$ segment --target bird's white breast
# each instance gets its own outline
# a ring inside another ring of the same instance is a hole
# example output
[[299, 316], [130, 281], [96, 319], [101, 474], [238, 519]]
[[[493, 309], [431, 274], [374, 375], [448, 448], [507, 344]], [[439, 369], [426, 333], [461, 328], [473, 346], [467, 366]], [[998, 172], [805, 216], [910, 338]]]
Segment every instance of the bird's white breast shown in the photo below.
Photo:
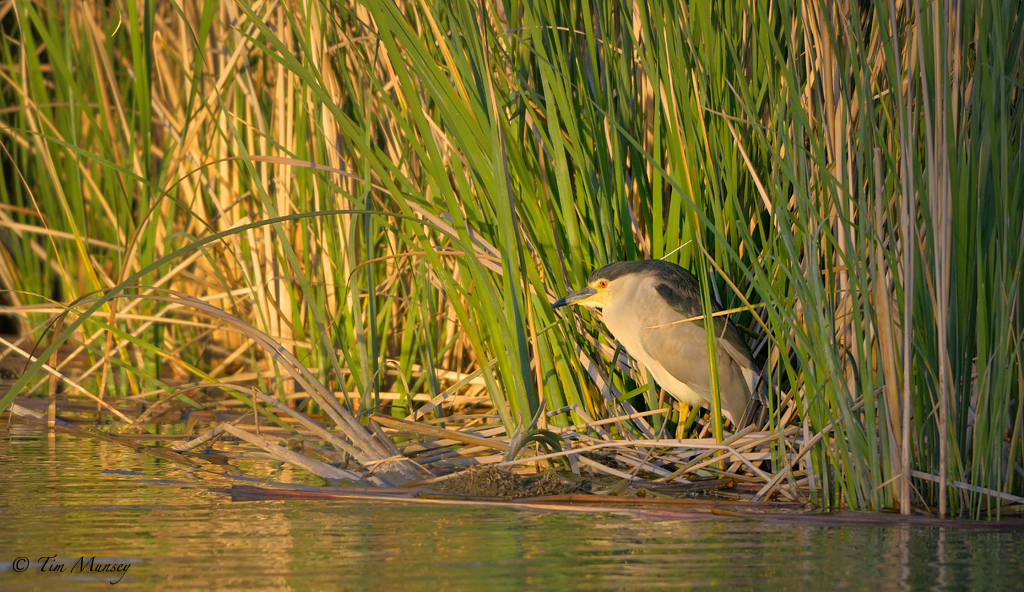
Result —
[[[654, 286], [637, 286], [641, 282], [651, 282], [651, 279], [640, 279], [630, 286], [623, 286], [624, 291], [637, 296], [633, 298], [614, 298], [612, 303], [604, 307], [603, 321], [614, 337], [622, 344], [627, 353], [646, 367], [659, 385], [674, 397], [688, 404], [711, 407], [713, 402], [676, 378], [648, 354], [643, 344], [644, 333], [659, 330], [656, 326], [667, 326], [680, 318], [674, 313], [666, 317], [650, 313], [663, 310], [668, 315], [670, 310], [661, 302], [650, 302], [647, 298], [660, 298]], [[731, 413], [723, 410], [725, 416], [735, 422]]]

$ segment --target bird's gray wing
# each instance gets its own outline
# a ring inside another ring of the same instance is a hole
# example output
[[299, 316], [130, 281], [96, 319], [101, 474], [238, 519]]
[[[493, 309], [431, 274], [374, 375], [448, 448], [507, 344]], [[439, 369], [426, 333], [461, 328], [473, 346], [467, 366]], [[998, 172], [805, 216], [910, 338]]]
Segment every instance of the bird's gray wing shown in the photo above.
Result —
[[[703, 308], [699, 298], [694, 294], [699, 294], [699, 287], [696, 283], [696, 279], [692, 275], [688, 276], [694, 285], [687, 290], [690, 294], [683, 293], [678, 289], [667, 283], [660, 282], [655, 286], [658, 293], [670, 306], [676, 312], [686, 318], [701, 317], [692, 321], [703, 333], [704, 327]], [[724, 316], [718, 316], [713, 319], [718, 345], [715, 347], [724, 347], [731, 358], [739, 365], [745, 367], [754, 367], [753, 360], [749, 348], [730, 319]], [[712, 297], [711, 305], [714, 312], [720, 312], [723, 307]]]
[[[688, 276], [693, 286], [685, 285], [687, 294], [667, 283], [659, 282], [655, 287], [658, 293], [669, 305], [675, 313], [685, 318], [700, 317], [685, 323], [676, 323], [648, 334], [645, 347], [652, 358], [663, 362], [665, 369], [710, 402], [712, 397], [708, 364], [693, 361], [707, 359], [707, 346], [702, 306], [698, 297], [699, 291], [695, 278]], [[749, 376], [759, 374], [748, 347], [732, 322], [724, 316], [714, 317], [719, 375], [719, 384], [723, 409], [728, 411], [739, 420], [751, 396]], [[712, 299], [712, 309], [717, 312], [721, 310], [721, 306]]]

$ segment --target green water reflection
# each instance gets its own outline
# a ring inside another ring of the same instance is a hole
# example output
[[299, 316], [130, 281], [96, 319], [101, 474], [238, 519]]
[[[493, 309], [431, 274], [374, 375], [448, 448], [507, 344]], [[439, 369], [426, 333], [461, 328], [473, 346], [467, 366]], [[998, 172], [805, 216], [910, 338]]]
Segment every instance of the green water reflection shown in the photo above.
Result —
[[[539, 514], [503, 509], [473, 509], [405, 504], [304, 501], [234, 501], [210, 489], [230, 483], [210, 473], [194, 472], [113, 445], [32, 431], [0, 433], [0, 589], [210, 590], [576, 590], [717, 589], [740, 590], [1010, 590], [1024, 586], [1024, 537], [1016, 531], [984, 532], [912, 527], [833, 527], [778, 525], [729, 520], [645, 521], [619, 515]], [[99, 573], [40, 573], [38, 558], [51, 556], [69, 567], [81, 559], [129, 565], [122, 579]], [[270, 462], [246, 470], [277, 481], [302, 480], [302, 476]], [[29, 558], [32, 567], [22, 573], [15, 570], [17, 557]]]

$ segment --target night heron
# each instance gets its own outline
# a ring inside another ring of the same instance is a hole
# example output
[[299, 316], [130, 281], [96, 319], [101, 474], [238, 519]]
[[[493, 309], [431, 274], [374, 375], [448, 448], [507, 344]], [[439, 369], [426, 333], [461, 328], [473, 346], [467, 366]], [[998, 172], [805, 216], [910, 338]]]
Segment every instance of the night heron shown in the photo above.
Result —
[[[687, 270], [675, 264], [659, 260], [640, 260], [611, 263], [590, 274], [587, 286], [570, 293], [553, 304], [552, 309], [571, 304], [602, 310], [605, 325], [631, 356], [643, 364], [666, 391], [683, 402], [713, 409], [713, 400], [707, 339], [704, 327], [703, 310], [698, 280]], [[731, 321], [723, 316], [715, 316], [714, 321], [721, 409], [724, 416], [739, 427], [755, 394], [764, 402], [767, 392], [763, 385], [758, 389], [760, 372], [748, 347]], [[712, 307], [715, 312], [723, 309], [712, 297]]]

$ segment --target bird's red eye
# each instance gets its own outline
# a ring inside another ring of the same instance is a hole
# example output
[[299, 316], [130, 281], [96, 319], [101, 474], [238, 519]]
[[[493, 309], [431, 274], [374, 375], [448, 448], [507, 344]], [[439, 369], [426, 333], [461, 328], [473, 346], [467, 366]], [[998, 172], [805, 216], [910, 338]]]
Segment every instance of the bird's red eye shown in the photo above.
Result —
[[606, 288], [608, 283], [607, 280], [602, 280], [600, 281], [599, 282], [599, 287], [602, 288]]

